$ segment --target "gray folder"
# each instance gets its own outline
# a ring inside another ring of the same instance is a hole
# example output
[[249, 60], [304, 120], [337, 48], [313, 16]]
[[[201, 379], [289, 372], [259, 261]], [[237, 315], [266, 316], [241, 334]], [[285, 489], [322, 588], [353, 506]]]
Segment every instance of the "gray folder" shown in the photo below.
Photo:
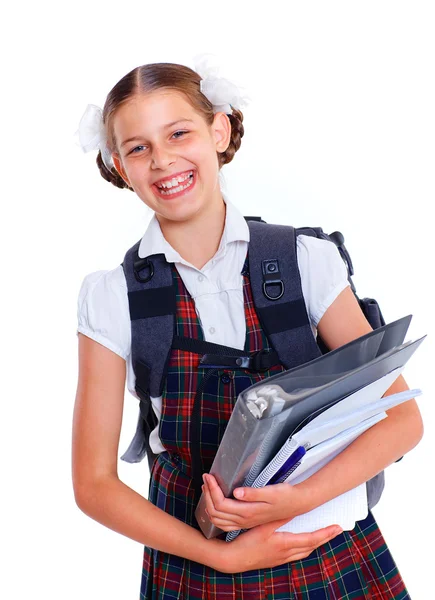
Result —
[[[267, 378], [247, 388], [239, 395], [210, 471], [215, 477], [226, 497], [230, 497], [235, 488], [254, 480], [299, 425], [310, 417], [353, 392], [364, 387], [395, 369], [404, 366], [426, 336], [412, 342], [402, 343], [412, 317], [409, 316], [377, 329], [305, 364]], [[264, 406], [256, 413], [249, 401], [253, 391], [260, 393], [264, 386], [279, 387], [281, 398], [285, 398], [285, 405], [274, 414], [273, 398], [268, 406]], [[223, 532], [211, 523], [205, 512], [205, 502], [203, 494], [194, 513], [205, 536], [210, 539]]]

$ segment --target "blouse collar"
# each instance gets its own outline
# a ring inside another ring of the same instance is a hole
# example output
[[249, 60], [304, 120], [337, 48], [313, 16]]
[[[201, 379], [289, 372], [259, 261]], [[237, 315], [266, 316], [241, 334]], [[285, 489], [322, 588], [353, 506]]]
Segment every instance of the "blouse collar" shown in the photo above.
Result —
[[[167, 262], [178, 262], [192, 266], [192, 265], [183, 259], [180, 255], [167, 241], [164, 237], [155, 212], [140, 243], [138, 253], [140, 258], [156, 254], [164, 253]], [[250, 237], [249, 232], [249, 228], [245, 219], [233, 203], [222, 193], [222, 196], [226, 205], [226, 213], [225, 224], [219, 247], [216, 253], [215, 257], [221, 254], [225, 254], [227, 244], [237, 241], [244, 241], [249, 242]]]

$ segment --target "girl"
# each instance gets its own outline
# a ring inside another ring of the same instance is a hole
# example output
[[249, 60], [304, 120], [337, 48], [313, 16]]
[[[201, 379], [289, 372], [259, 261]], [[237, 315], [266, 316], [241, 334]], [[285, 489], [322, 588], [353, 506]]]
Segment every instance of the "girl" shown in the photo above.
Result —
[[[213, 477], [203, 477], [209, 517], [221, 530], [249, 529], [230, 544], [224, 541], [225, 534], [208, 541], [202, 534], [194, 516], [196, 498], [192, 477], [192, 454], [189, 434], [195, 395], [202, 380], [201, 402], [193, 420], [201, 429], [203, 465], [210, 467], [238, 394], [248, 386], [285, 368], [279, 363], [262, 373], [240, 368], [222, 369], [205, 381], [197, 352], [172, 347], [168, 358], [166, 377], [161, 396], [151, 398], [155, 425], [148, 443], [155, 458], [152, 464], [148, 501], [123, 483], [117, 476], [117, 458], [126, 376], [129, 391], [136, 396], [127, 282], [122, 265], [112, 270], [90, 273], [83, 281], [78, 301], [79, 375], [73, 426], [73, 484], [77, 504], [88, 516], [145, 545], [140, 599], [195, 598], [267, 599], [410, 598], [371, 512], [350, 531], [343, 532], [334, 525], [305, 535], [275, 532], [282, 524], [365, 482], [412, 449], [422, 437], [422, 423], [415, 399], [388, 411], [389, 417], [370, 429], [321, 470], [300, 485], [279, 484], [262, 489], [241, 488], [233, 493], [237, 499], [225, 498]], [[155, 213], [138, 247], [141, 258], [160, 253], [170, 265], [176, 300], [174, 334], [250, 352], [271, 348], [253, 306], [247, 262], [250, 232], [242, 215], [221, 191], [219, 170], [233, 159], [244, 133], [242, 107], [244, 101], [233, 84], [204, 69], [175, 64], [161, 63], [140, 66], [123, 77], [108, 94], [102, 114], [94, 107], [86, 111], [79, 130], [83, 149], [99, 148], [97, 162], [102, 176], [114, 185], [133, 191]], [[297, 256], [304, 300], [314, 336], [317, 332], [331, 350], [371, 330], [349, 286], [345, 266], [332, 242], [298, 235]], [[386, 393], [409, 389], [401, 376]]]

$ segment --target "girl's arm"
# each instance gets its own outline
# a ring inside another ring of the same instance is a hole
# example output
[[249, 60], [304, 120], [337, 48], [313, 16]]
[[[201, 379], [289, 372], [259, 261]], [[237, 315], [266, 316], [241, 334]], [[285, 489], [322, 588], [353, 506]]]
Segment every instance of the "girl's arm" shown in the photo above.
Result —
[[194, 560], [210, 566], [215, 566], [217, 561], [216, 551], [225, 543], [221, 540], [208, 540], [198, 531], [160, 509], [118, 479], [117, 466], [117, 457], [122, 418], [126, 373], [126, 363], [121, 357], [83, 334], [79, 334], [79, 375], [73, 421], [72, 454], [72, 472], [74, 492], [77, 505], [86, 514], [111, 529], [145, 545]]
[[[313, 509], [369, 480], [416, 446], [423, 436], [423, 425], [417, 402], [413, 399], [387, 411], [388, 417], [375, 425], [361, 435], [328, 464], [303, 482], [292, 486], [286, 483], [272, 485], [257, 489], [248, 487], [234, 489], [234, 494], [238, 499], [225, 498], [214, 477], [208, 475], [203, 490], [206, 495], [207, 510], [213, 523], [225, 531], [242, 528], [251, 528], [269, 521], [287, 517], [287, 521]], [[332, 350], [372, 331], [350, 287], [346, 287], [327, 310], [318, 324], [318, 332], [325, 343]], [[399, 376], [384, 396], [409, 389], [403, 377]], [[244, 496], [238, 496], [238, 490], [242, 490]]]
[[284, 522], [271, 523], [229, 544], [222, 540], [206, 539], [201, 532], [166, 513], [126, 485], [117, 476], [117, 457], [122, 418], [126, 372], [125, 361], [109, 349], [84, 335], [79, 333], [79, 376], [73, 422], [72, 473], [75, 498], [80, 509], [92, 518], [113, 530], [147, 546], [201, 563], [223, 572], [233, 573], [258, 568], [270, 567], [308, 556], [313, 550], [336, 536], [338, 532], [335, 527], [324, 528], [315, 532], [304, 534], [274, 533]]

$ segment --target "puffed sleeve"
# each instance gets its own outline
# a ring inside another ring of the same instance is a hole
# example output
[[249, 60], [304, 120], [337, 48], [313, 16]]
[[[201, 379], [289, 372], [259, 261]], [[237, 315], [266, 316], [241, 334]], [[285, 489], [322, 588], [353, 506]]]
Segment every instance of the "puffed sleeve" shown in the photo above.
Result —
[[333, 302], [342, 290], [349, 285], [347, 268], [337, 248], [333, 242], [306, 235], [298, 235], [297, 240], [297, 256], [299, 269], [301, 276], [302, 289], [309, 317], [313, 326], [317, 328], [318, 323], [327, 309]]
[[126, 360], [130, 353], [131, 341], [131, 330], [126, 282], [122, 266], [120, 265], [112, 270], [100, 270], [86, 275], [82, 282], [78, 297], [77, 308], [77, 317], [78, 321], [77, 334], [82, 333], [105, 346]]

